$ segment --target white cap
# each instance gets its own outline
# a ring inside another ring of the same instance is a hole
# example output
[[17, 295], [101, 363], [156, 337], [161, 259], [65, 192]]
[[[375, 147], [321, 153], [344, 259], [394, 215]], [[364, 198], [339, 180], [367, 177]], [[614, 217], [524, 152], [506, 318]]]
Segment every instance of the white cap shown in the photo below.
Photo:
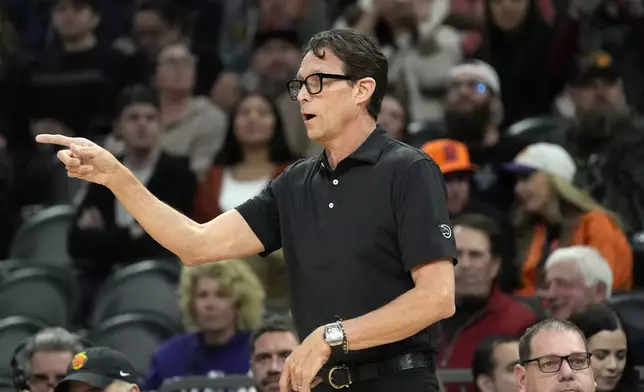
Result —
[[528, 146], [516, 156], [512, 163], [507, 164], [504, 166], [506, 170], [518, 173], [524, 173], [536, 170], [560, 177], [569, 183], [572, 183], [577, 169], [573, 160], [569, 153], [562, 147], [558, 145], [549, 143], [536, 143]]
[[489, 88], [493, 90], [495, 94], [500, 95], [501, 93], [501, 89], [499, 76], [492, 66], [480, 60], [475, 60], [465, 63], [452, 67], [448, 72], [448, 80], [453, 80], [465, 75], [472, 75], [478, 78], [482, 82], [486, 84]]

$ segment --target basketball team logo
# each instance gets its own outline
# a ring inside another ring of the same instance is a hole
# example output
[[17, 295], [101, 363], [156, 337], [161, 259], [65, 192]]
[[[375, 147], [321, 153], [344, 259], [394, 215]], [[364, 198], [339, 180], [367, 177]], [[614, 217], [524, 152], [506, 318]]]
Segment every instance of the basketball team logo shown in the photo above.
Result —
[[84, 352], [83, 352], [76, 354], [73, 358], [71, 364], [73, 370], [78, 370], [82, 368], [85, 364], [88, 358]]

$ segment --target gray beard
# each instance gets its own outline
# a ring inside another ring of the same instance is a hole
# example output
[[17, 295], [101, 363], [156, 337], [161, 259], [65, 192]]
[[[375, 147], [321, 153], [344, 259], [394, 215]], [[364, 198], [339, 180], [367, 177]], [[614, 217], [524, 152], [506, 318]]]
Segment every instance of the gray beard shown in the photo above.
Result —
[[627, 107], [620, 107], [584, 113], [580, 113], [577, 120], [578, 130], [578, 138], [590, 142], [602, 142], [608, 140], [618, 131], [622, 129], [630, 123], [630, 112]]

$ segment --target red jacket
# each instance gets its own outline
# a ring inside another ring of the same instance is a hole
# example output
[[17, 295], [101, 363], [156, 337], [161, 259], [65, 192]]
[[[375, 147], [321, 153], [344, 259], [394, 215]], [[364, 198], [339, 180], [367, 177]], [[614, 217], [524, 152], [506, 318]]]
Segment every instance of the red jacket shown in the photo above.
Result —
[[[486, 307], [475, 315], [458, 331], [450, 335], [454, 336], [450, 341], [446, 338], [439, 341], [438, 352], [438, 368], [457, 369], [471, 369], [474, 351], [479, 344], [489, 337], [497, 335], [507, 335], [520, 337], [528, 327], [538, 321], [538, 316], [525, 304], [500, 291], [499, 287], [494, 287], [490, 295]], [[446, 385], [446, 392], [459, 391], [458, 385]], [[472, 386], [469, 390], [473, 390]]]

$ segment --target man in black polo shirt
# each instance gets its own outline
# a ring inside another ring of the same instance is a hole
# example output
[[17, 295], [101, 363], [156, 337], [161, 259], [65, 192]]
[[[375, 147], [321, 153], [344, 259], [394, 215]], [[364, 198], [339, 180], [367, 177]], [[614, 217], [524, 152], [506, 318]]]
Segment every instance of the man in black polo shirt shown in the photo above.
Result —
[[445, 201], [446, 193], [441, 171], [428, 156], [389, 137], [376, 121], [387, 83], [387, 61], [374, 42], [367, 36], [354, 30], [343, 29], [322, 32], [311, 38], [296, 79], [287, 84], [291, 98], [299, 100], [309, 136], [326, 147], [320, 157], [297, 161], [253, 199], [203, 225], [199, 225], [159, 201], [142, 186], [131, 173], [102, 148], [84, 139], [72, 139], [57, 135], [40, 135], [37, 141], [70, 146], [58, 154], [71, 176], [106, 185], [149, 234], [189, 265], [241, 257], [255, 253], [268, 254], [282, 247], [289, 272], [294, 318], [302, 342], [287, 359], [281, 379], [281, 391], [308, 391], [322, 381], [315, 391], [326, 391], [348, 387], [352, 391], [380, 392], [398, 389], [407, 392], [438, 391], [433, 360], [437, 335], [436, 322], [454, 314], [454, 263], [456, 252]]

